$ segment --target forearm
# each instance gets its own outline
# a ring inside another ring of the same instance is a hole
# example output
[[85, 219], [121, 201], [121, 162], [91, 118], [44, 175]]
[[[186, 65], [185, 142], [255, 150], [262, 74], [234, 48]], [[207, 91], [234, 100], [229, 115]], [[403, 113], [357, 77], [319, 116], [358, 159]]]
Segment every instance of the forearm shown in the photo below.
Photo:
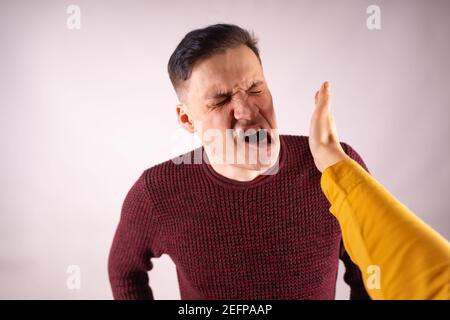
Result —
[[[360, 268], [365, 281], [367, 291], [373, 299], [449, 299], [450, 259], [450, 247], [448, 242], [414, 215], [411, 211], [402, 204], [352, 159], [346, 159], [332, 165], [323, 172], [321, 183], [322, 189], [327, 197], [331, 204], [330, 212], [335, 215], [341, 226], [344, 244], [350, 257]], [[378, 290], [367, 287], [367, 268], [372, 265], [378, 266], [381, 271], [381, 286]]]
[[153, 296], [152, 291], [148, 284], [148, 278], [147, 271], [143, 269], [141, 270], [137, 269], [130, 264], [130, 262], [124, 254], [116, 252], [113, 245], [109, 258], [108, 267], [110, 283], [114, 299], [119, 300], [153, 300]]
[[134, 240], [134, 237], [130, 237], [131, 233], [123, 222], [119, 225], [116, 231], [111, 248], [108, 260], [108, 268], [109, 278], [114, 299], [123, 300], [142, 300], [153, 299], [152, 292], [148, 284], [148, 270], [152, 267], [151, 263], [147, 257], [148, 255], [144, 245]]
[[159, 257], [162, 253], [157, 236], [160, 224], [156, 221], [154, 213], [152, 200], [149, 194], [146, 186], [145, 171], [131, 188], [126, 197], [122, 206], [120, 222], [115, 233], [108, 260], [108, 265], [109, 277], [114, 298], [117, 299], [153, 299], [152, 291], [149, 285], [148, 273], [153, 266], [150, 258]]

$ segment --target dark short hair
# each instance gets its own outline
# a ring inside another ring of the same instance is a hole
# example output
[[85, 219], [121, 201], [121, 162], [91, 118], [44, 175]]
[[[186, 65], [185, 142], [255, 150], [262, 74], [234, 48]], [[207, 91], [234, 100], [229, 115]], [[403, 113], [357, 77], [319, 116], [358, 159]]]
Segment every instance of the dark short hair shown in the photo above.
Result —
[[217, 53], [221, 53], [227, 49], [234, 48], [240, 45], [247, 45], [255, 54], [261, 64], [261, 61], [257, 45], [258, 40], [253, 33], [236, 25], [230, 24], [217, 24], [198, 29], [193, 30], [186, 34], [174, 51], [171, 56], [168, 63], [168, 71], [170, 79], [175, 90], [178, 94], [178, 89], [182, 82], [188, 80], [191, 74], [193, 68], [196, 63]]

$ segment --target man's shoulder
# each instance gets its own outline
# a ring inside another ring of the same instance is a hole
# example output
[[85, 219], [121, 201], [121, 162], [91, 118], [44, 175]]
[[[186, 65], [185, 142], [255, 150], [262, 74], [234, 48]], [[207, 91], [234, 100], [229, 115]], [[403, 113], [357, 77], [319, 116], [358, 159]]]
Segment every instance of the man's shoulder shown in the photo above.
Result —
[[303, 135], [281, 134], [280, 139], [282, 144], [282, 148], [285, 147], [291, 158], [296, 164], [297, 162], [307, 160], [307, 161], [312, 160], [312, 156], [309, 147], [308, 136]]
[[[302, 161], [303, 165], [309, 164], [314, 165], [312, 155], [310, 151], [309, 144], [309, 136], [303, 135], [280, 134], [280, 138], [288, 150], [290, 154], [296, 158], [296, 161]], [[368, 171], [367, 167], [359, 153], [347, 142], [341, 141], [340, 143], [346, 154], [361, 165]]]
[[302, 149], [309, 146], [308, 141], [308, 136], [302, 135], [282, 134], [280, 134], [280, 139], [284, 142], [287, 147], [294, 148], [302, 148]]
[[166, 186], [172, 188], [184, 183], [185, 184], [193, 177], [199, 173], [198, 159], [203, 149], [200, 147], [177, 156], [156, 164], [144, 170], [142, 177], [146, 182], [147, 186], [151, 189], [156, 187], [159, 189], [165, 189]]
[[[294, 148], [298, 148], [303, 149], [308, 148], [309, 150], [309, 136], [305, 135], [280, 134], [280, 139], [283, 139], [285, 143], [288, 147]], [[353, 150], [351, 146], [347, 143], [341, 141], [341, 144], [346, 152], [349, 151]]]

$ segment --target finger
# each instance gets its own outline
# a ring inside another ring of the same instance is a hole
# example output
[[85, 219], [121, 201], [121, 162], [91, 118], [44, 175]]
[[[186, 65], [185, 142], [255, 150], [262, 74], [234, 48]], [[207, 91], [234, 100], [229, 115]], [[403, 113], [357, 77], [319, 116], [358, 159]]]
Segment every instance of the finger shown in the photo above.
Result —
[[322, 118], [326, 118], [329, 116], [330, 110], [331, 95], [330, 94], [330, 83], [326, 80], [321, 86], [316, 94], [316, 105], [315, 112], [318, 117]]
[[321, 86], [319, 91], [318, 98], [318, 103], [319, 105], [324, 107], [328, 107], [330, 102], [330, 88], [331, 86], [329, 82], [327, 81], [325, 81]]

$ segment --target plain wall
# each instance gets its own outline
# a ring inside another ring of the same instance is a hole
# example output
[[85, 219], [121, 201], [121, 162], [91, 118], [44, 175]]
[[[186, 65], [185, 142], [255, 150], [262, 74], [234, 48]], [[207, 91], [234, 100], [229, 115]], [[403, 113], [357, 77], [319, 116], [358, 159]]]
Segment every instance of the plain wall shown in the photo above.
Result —
[[[364, 159], [372, 175], [421, 218], [448, 239], [450, 234], [449, 214], [450, 200], [449, 124], [450, 96], [449, 61], [450, 1], [262, 1], [210, 1], [99, 1], [56, 1], [0, 1], [0, 8], [0, 274], [0, 298], [101, 299], [112, 298], [107, 273], [107, 258], [125, 194], [143, 170], [193, 146], [188, 133], [179, 131], [175, 112], [176, 98], [166, 71], [169, 56], [183, 36], [190, 30], [219, 22], [234, 23], [254, 31], [260, 40], [260, 47], [266, 78], [271, 88], [281, 133], [308, 135], [315, 92], [323, 80], [332, 81], [333, 103], [332, 108], [340, 138], [355, 148]], [[151, 286], [157, 299], [179, 298], [175, 268], [168, 256], [154, 261], [156, 267], [150, 273]], [[71, 3], [81, 7], [81, 30], [68, 30], [66, 9]], [[381, 7], [381, 30], [368, 30], [366, 9], [371, 3]], [[66, 285], [68, 265], [78, 265], [81, 271], [81, 289], [69, 290]], [[343, 281], [341, 267], [337, 289], [337, 299], [347, 299], [349, 290]], [[176, 147], [176, 137], [181, 137], [186, 145]]]

